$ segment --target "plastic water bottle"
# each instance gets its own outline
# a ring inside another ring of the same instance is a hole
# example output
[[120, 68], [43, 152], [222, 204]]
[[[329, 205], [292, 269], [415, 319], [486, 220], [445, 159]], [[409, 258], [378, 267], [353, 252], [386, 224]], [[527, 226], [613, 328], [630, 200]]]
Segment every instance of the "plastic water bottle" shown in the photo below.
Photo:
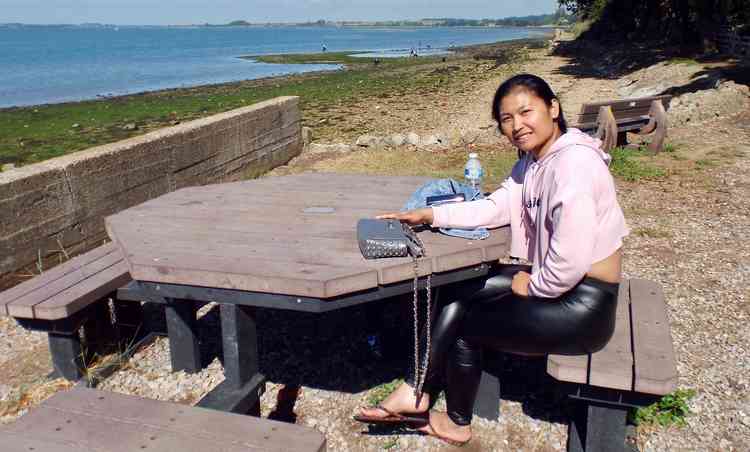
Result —
[[469, 158], [465, 166], [464, 171], [464, 176], [467, 184], [473, 188], [477, 190], [481, 191], [481, 183], [483, 175], [483, 170], [480, 162], [477, 153], [470, 153]]

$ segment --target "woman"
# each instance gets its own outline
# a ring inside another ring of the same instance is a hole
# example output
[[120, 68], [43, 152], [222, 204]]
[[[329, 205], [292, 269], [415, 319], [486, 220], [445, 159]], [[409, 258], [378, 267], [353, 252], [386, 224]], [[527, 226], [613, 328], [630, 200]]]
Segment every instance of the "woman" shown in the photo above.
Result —
[[445, 288], [440, 297], [449, 302], [441, 312], [432, 333], [432, 349], [423, 394], [415, 395], [412, 381], [399, 387], [377, 407], [363, 409], [355, 419], [375, 423], [403, 419], [418, 425], [419, 413], [426, 413], [430, 404], [429, 393], [444, 378], [447, 407], [447, 413], [432, 411], [425, 415], [420, 430], [454, 444], [464, 444], [470, 440], [472, 411], [481, 375], [481, 349], [485, 347], [525, 355], [564, 354], [587, 354], [603, 348], [613, 333], [620, 275], [622, 239], [628, 232], [608, 168], [609, 156], [600, 149], [600, 141], [567, 127], [559, 101], [545, 81], [534, 75], [520, 74], [502, 83], [494, 97], [492, 111], [501, 131], [522, 153], [509, 178], [487, 199], [381, 215], [382, 219], [395, 219], [412, 224], [462, 228], [511, 226], [511, 255], [525, 258], [533, 263], [532, 267], [516, 265], [495, 265], [487, 276]]

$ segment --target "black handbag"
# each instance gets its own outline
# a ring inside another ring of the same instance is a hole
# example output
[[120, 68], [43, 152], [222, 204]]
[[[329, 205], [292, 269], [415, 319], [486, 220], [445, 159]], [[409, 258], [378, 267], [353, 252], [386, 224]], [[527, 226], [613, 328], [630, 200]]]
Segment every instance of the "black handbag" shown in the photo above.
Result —
[[421, 257], [425, 255], [424, 245], [410, 226], [397, 220], [359, 219], [357, 226], [357, 237], [361, 254], [367, 259], [373, 259], [393, 257], [405, 257], [409, 255], [415, 258]]

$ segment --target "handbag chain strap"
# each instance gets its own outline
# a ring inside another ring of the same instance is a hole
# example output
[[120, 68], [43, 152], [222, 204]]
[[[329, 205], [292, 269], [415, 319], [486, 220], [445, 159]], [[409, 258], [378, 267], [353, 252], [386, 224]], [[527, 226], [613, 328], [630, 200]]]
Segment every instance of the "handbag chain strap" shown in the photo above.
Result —
[[[419, 338], [418, 315], [418, 295], [419, 261], [417, 257], [412, 256], [414, 273], [413, 284], [413, 319], [414, 341], [414, 358], [415, 380], [415, 396], [419, 402], [420, 397], [421, 399], [422, 390], [425, 380], [429, 363], [429, 356], [431, 347], [431, 274], [428, 275], [426, 281], [427, 302], [426, 325], [426, 345], [422, 364], [420, 367], [419, 358]], [[408, 224], [405, 226], [410, 229], [417, 241], [418, 245], [423, 251], [422, 258], [426, 257], [426, 250], [422, 241]]]

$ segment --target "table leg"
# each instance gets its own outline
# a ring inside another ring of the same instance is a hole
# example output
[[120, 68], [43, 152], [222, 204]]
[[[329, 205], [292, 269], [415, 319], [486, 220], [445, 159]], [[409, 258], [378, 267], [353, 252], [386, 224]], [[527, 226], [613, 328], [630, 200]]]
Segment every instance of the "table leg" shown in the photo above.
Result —
[[572, 452], [594, 451], [613, 452], [620, 452], [625, 450], [625, 438], [627, 409], [623, 407], [602, 405], [591, 402], [586, 403], [579, 403], [575, 408], [575, 413], [570, 421], [568, 432], [568, 440], [567, 451]]
[[229, 304], [221, 304], [221, 315], [225, 381], [203, 398], [198, 405], [203, 407], [238, 413], [258, 413], [258, 406], [260, 397], [265, 390], [265, 377], [259, 373], [258, 345], [256, 324], [254, 307]]
[[195, 373], [201, 371], [201, 364], [199, 344], [196, 325], [197, 319], [197, 308], [194, 302], [187, 300], [181, 300], [167, 299], [167, 303], [165, 308], [172, 366], [173, 371], [183, 370], [189, 373]]

